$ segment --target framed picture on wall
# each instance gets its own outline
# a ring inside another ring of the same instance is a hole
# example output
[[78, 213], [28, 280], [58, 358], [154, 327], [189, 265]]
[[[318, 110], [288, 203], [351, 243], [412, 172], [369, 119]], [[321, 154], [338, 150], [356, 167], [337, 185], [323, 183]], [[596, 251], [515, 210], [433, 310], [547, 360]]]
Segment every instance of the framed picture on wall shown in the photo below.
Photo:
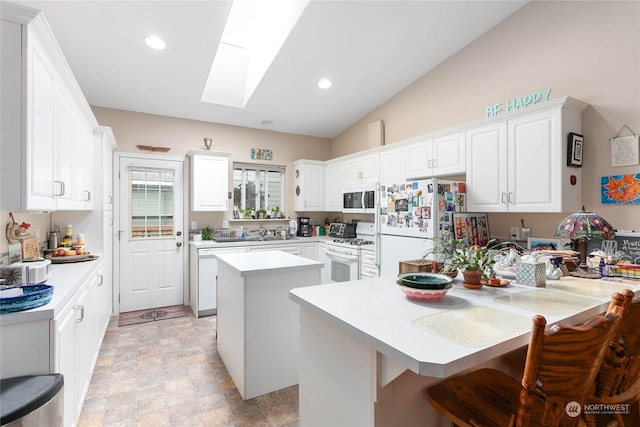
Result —
[[568, 143], [567, 162], [567, 166], [578, 167], [582, 167], [583, 149], [583, 135], [572, 132], [568, 134]]
[[486, 246], [489, 241], [489, 228], [487, 214], [485, 213], [462, 213], [454, 212], [453, 215], [454, 233], [456, 238], [460, 240], [466, 241], [468, 245]]

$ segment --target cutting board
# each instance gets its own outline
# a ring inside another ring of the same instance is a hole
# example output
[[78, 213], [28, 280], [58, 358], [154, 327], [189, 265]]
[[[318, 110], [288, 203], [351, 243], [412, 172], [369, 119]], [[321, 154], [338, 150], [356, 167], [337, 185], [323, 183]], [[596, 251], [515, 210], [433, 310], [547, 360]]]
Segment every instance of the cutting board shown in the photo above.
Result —
[[22, 259], [36, 259], [40, 257], [40, 252], [37, 237], [33, 236], [32, 237], [28, 237], [21, 240]]

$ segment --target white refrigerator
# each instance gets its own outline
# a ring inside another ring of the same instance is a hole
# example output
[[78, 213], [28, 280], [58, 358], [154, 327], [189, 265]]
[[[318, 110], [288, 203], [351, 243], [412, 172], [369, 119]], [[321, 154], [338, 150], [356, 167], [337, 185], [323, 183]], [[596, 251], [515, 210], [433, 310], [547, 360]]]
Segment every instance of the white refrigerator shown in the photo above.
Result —
[[378, 241], [380, 276], [398, 275], [400, 261], [420, 259], [433, 245], [433, 238], [442, 237], [445, 231], [453, 231], [453, 212], [465, 212], [465, 182], [434, 179], [429, 179], [380, 185], [379, 212], [377, 216], [379, 237]]

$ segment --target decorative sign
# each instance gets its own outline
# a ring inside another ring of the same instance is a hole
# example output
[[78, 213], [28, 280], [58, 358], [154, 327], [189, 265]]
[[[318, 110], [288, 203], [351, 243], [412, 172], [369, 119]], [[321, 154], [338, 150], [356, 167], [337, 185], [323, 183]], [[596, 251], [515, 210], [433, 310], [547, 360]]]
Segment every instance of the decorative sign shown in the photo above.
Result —
[[547, 90], [537, 91], [531, 94], [509, 100], [502, 103], [502, 102], [487, 106], [485, 112], [487, 118], [494, 117], [501, 112], [509, 112], [528, 107], [528, 106], [536, 104], [540, 102], [545, 102], [549, 100], [551, 89], [545, 89]]
[[640, 173], [638, 174], [623, 175], [604, 177], [601, 178], [601, 202], [604, 204], [640, 204]]
[[625, 256], [621, 257], [626, 260], [630, 260], [636, 264], [640, 264], [640, 233], [628, 232], [620, 232], [616, 234], [615, 239], [617, 242], [617, 250], [624, 252]]
[[636, 165], [640, 163], [638, 135], [631, 135], [633, 136], [618, 137], [611, 139], [611, 167]]
[[266, 160], [272, 160], [272, 150], [267, 149], [251, 148], [251, 159]]

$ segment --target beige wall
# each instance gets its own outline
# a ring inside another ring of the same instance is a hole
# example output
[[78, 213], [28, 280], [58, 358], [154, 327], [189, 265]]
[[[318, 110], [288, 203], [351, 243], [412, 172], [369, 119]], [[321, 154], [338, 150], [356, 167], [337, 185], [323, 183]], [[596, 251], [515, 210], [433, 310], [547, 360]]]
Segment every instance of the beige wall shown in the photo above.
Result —
[[[458, 124], [483, 118], [486, 106], [529, 94], [535, 91], [551, 88], [551, 99], [569, 95], [590, 104], [583, 114], [583, 130], [585, 146], [582, 174], [582, 198], [586, 207], [608, 219], [615, 228], [640, 230], [640, 205], [601, 205], [599, 180], [603, 176], [640, 173], [640, 166], [610, 168], [609, 140], [626, 124], [636, 132], [640, 132], [640, 2], [588, 1], [533, 1], [510, 17], [340, 134], [332, 141], [332, 158], [368, 148], [368, 124], [377, 120], [384, 120], [387, 144]], [[522, 218], [532, 228], [534, 236], [551, 237], [557, 223], [565, 214], [490, 214], [490, 224], [494, 237], [508, 237], [510, 225], [519, 225]]]
[[[98, 122], [102, 125], [111, 127], [118, 143], [117, 152], [142, 152], [135, 146], [140, 145], [162, 146], [172, 148], [166, 155], [183, 156], [190, 149], [204, 149], [203, 137], [213, 137], [212, 150], [232, 153], [231, 160], [240, 162], [261, 163], [273, 165], [284, 165], [291, 171], [293, 161], [299, 159], [326, 160], [330, 158], [331, 141], [327, 139], [253, 129], [126, 111], [97, 107], [92, 107]], [[191, 213], [190, 221], [197, 220], [199, 229], [209, 226], [220, 229], [223, 219], [230, 218], [232, 214], [230, 210], [224, 213]], [[286, 202], [284, 209], [287, 216], [296, 217], [293, 207], [293, 174], [288, 172], [285, 192]], [[273, 161], [257, 161], [250, 158], [251, 147], [269, 149], [273, 151]]]

